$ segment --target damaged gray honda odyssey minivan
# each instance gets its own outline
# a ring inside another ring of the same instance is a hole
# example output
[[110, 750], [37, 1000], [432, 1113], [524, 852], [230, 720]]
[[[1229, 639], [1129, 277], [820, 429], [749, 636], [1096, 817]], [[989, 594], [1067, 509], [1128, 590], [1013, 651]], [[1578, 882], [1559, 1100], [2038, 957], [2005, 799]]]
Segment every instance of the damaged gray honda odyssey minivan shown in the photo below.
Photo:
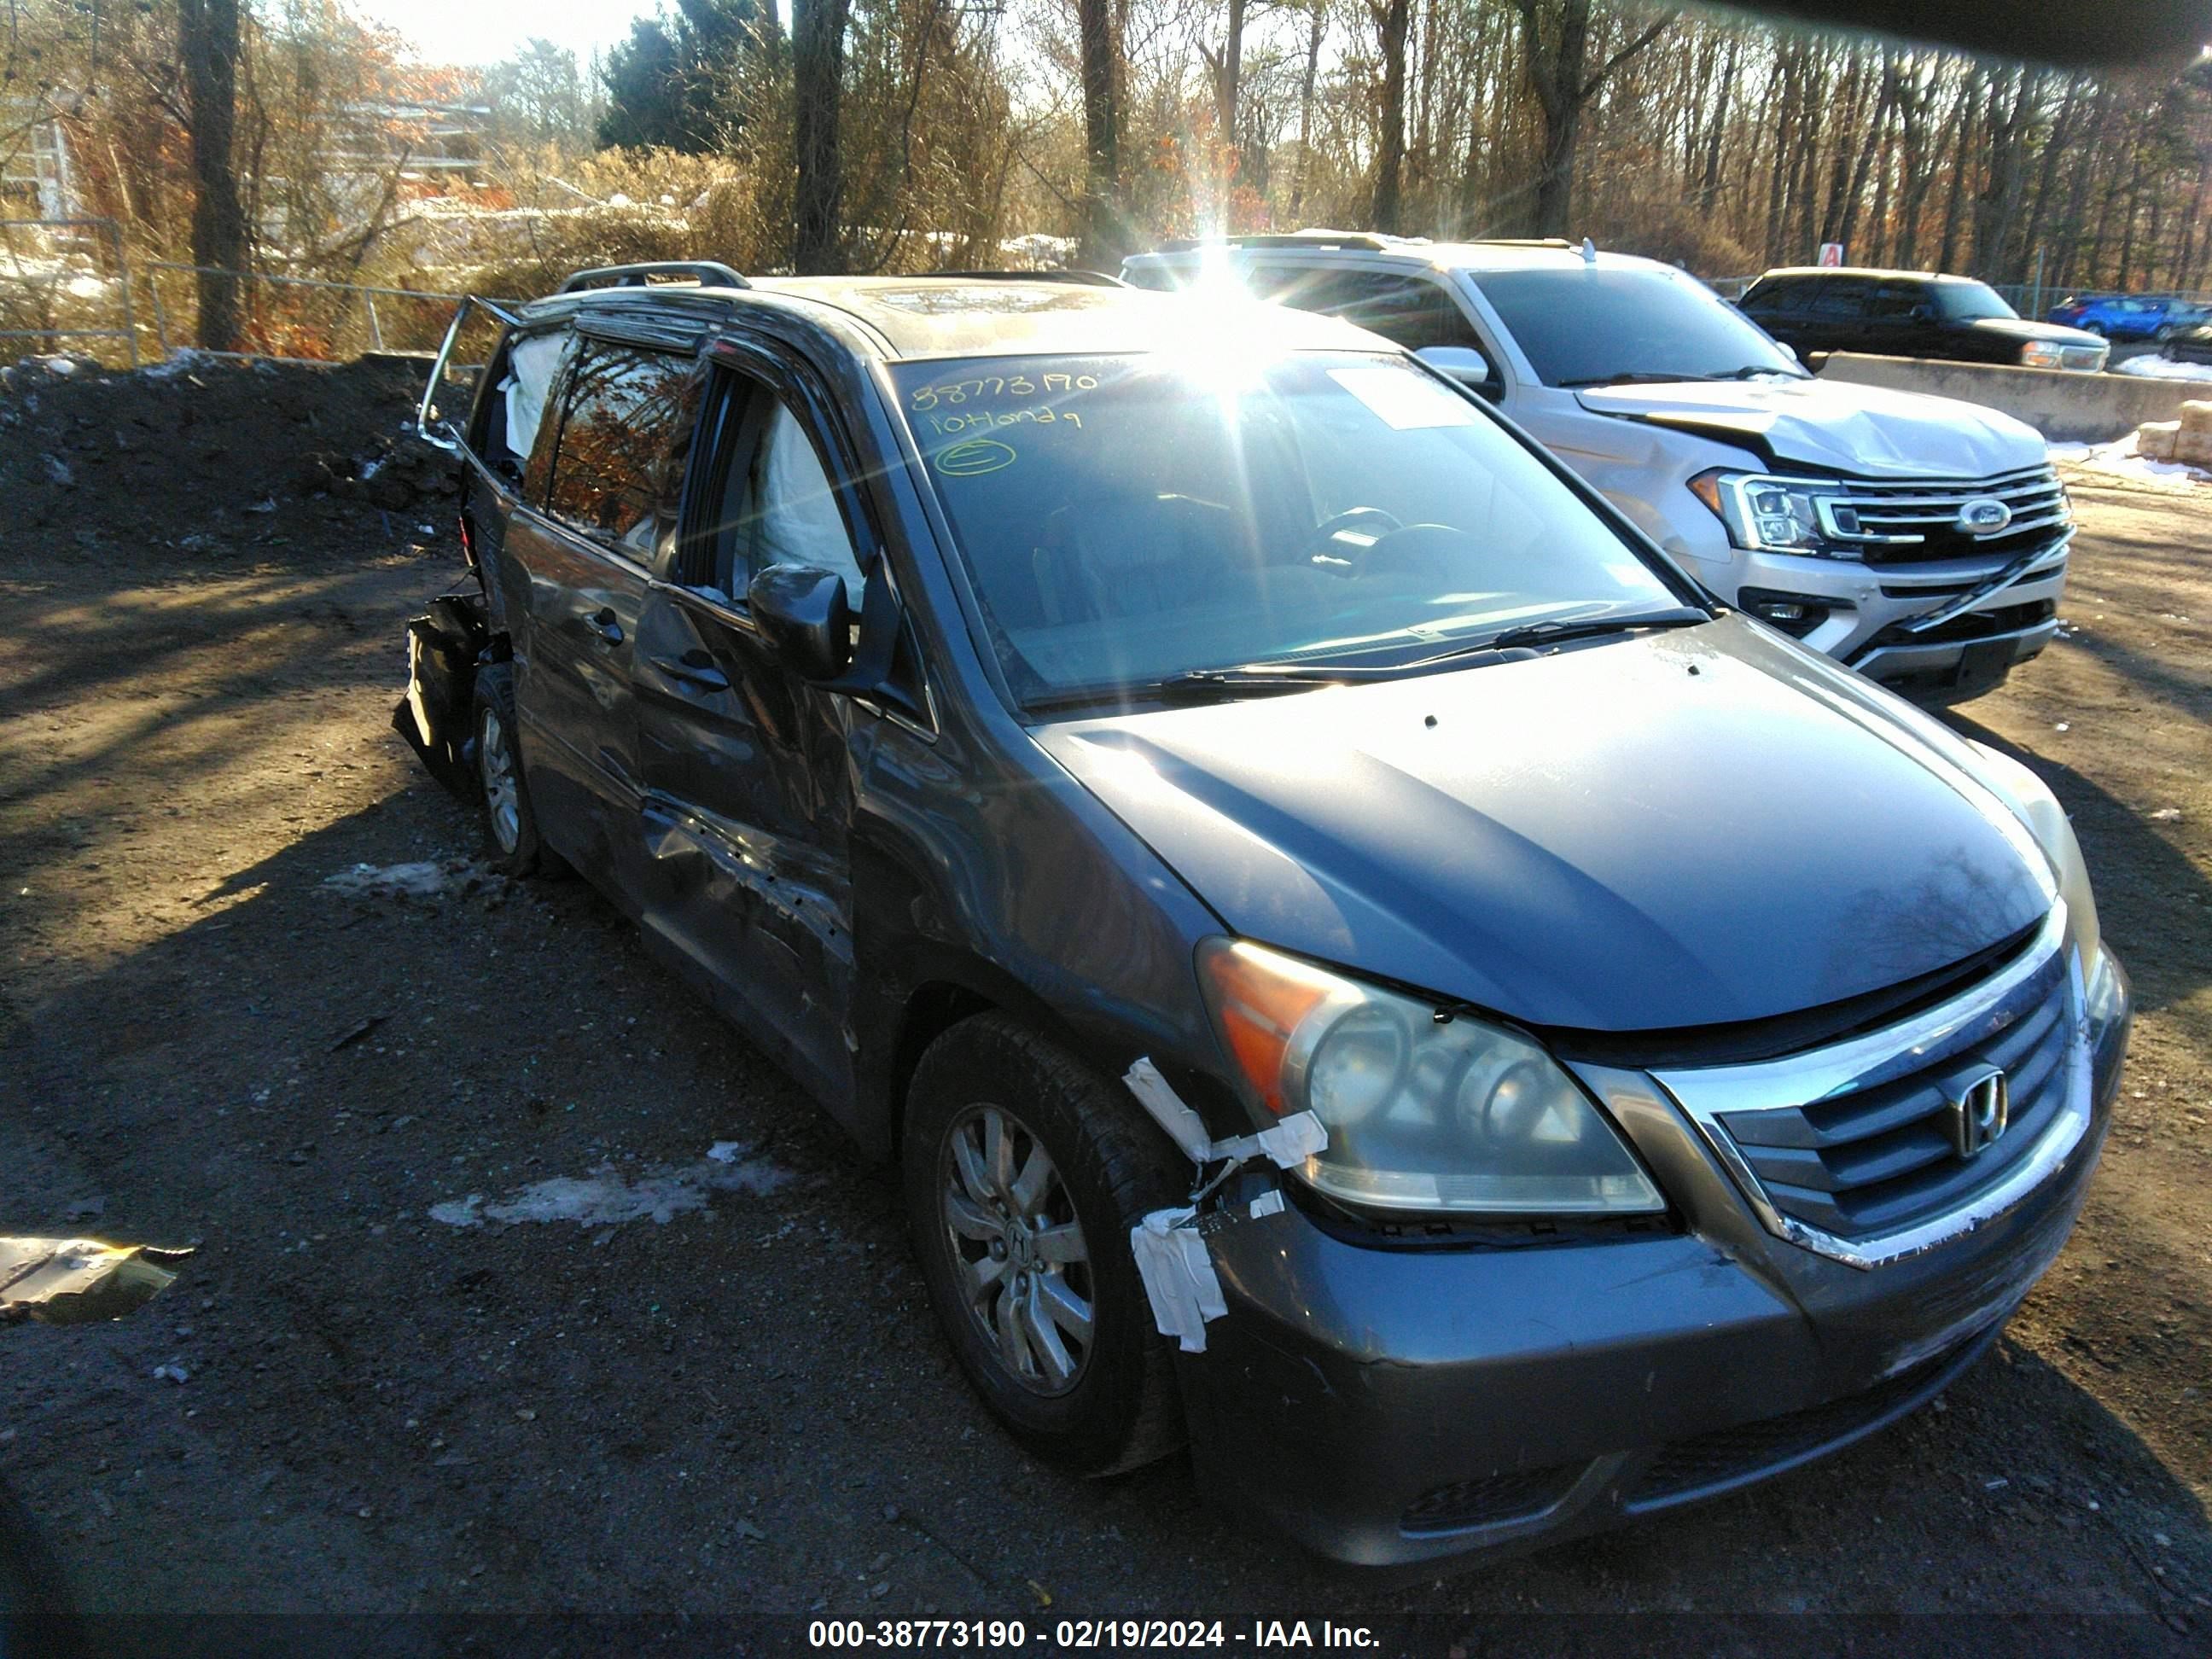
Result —
[[2033, 774], [1703, 592], [1622, 518], [1479, 399], [1370, 335], [1322, 318], [1058, 279], [745, 279], [707, 265], [598, 271], [509, 314], [467, 411], [444, 419], [441, 358], [422, 427], [461, 454], [471, 584], [417, 623], [403, 730], [480, 795], [490, 855], [511, 873], [572, 865], [878, 1156], [897, 1160], [919, 1260], [959, 1364], [1012, 1432], [1071, 1467], [1104, 1473], [1190, 1444], [1203, 1487], [1340, 1561], [1399, 1565], [1551, 1539], [1730, 1490], [1849, 1443], [1926, 1401], [1976, 1359], [2064, 1243], [2100, 1152], [2130, 1012], [2067, 818]]

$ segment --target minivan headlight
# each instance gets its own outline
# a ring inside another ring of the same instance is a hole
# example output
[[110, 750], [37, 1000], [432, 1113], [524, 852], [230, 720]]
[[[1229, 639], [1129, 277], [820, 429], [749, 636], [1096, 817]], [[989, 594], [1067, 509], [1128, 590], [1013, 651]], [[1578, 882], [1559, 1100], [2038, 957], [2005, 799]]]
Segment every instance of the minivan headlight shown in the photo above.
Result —
[[1731, 544], [1738, 548], [1832, 557], [1856, 557], [1856, 548], [1836, 536], [1856, 534], [1855, 513], [1837, 487], [1815, 479], [1796, 479], [1713, 469], [1689, 479], [1687, 487], [1726, 526]]
[[2049, 862], [2061, 896], [2067, 908], [2067, 924], [2086, 973], [2094, 968], [2100, 957], [2100, 929], [2092, 886], [2077, 837], [2062, 805], [2044, 781], [2026, 766], [1985, 744], [1968, 740], [1990, 775], [1987, 778], [2029, 830]]
[[1404, 1212], [1571, 1215], [1648, 1213], [1664, 1210], [1664, 1200], [1609, 1121], [1544, 1049], [1522, 1034], [1345, 976], [1247, 941], [1215, 938], [1200, 945], [1197, 964], [1211, 1015], [1250, 1102], [1277, 1115], [1312, 1110], [1328, 1128], [1328, 1147], [1299, 1170], [1315, 1189], [1353, 1206]]

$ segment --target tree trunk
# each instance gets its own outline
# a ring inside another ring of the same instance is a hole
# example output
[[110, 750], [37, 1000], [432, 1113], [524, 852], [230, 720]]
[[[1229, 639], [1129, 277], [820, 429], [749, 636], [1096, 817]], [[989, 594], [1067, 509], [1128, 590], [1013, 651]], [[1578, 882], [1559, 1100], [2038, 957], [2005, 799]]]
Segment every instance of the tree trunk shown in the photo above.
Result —
[[1737, 74], [1742, 35], [1738, 32], [1731, 35], [1728, 52], [1722, 72], [1705, 156], [1703, 176], [1698, 200], [1703, 211], [1711, 215], [1717, 204], [1723, 140]]
[[1370, 9], [1379, 34], [1382, 58], [1383, 77], [1378, 116], [1381, 126], [1372, 213], [1374, 228], [1388, 234], [1399, 231], [1405, 146], [1406, 47], [1410, 21], [1410, 0], [1370, 0]]
[[1542, 131], [1539, 177], [1528, 227], [1534, 236], [1565, 236], [1571, 222], [1574, 166], [1583, 107], [1582, 77], [1587, 52], [1590, 0], [1562, 0], [1551, 9], [1558, 22], [1553, 40], [1546, 41], [1535, 0], [1519, 0], [1529, 79], [1537, 98]]
[[1215, 73], [1216, 120], [1219, 142], [1236, 145], [1243, 48], [1247, 0], [1228, 0], [1227, 33]]
[[2088, 191], [2095, 164], [2107, 128], [2113, 89], [2107, 81], [2100, 89], [2088, 118], [2087, 140], [2081, 147], [2083, 153], [2075, 165], [2060, 238], [2060, 257], [2054, 280], [2063, 285], [2070, 285], [2081, 258], [2081, 242], [2088, 202]]
[[840, 120], [843, 58], [850, 0], [793, 0], [792, 27], [793, 137], [796, 171], [793, 269], [800, 274], [836, 274], [845, 270], [845, 251], [842, 224], [842, 164]]
[[2037, 179], [2022, 239], [2022, 278], [2038, 251], [2045, 249], [2048, 216], [2055, 190], [2059, 163], [2073, 137], [2080, 93], [2079, 79], [2069, 82], [2065, 95], [2045, 137]]
[[204, 349], [236, 350], [240, 331], [238, 281], [226, 273], [244, 270], [248, 264], [247, 225], [240, 206], [233, 155], [236, 114], [235, 79], [240, 40], [237, 0], [179, 0], [179, 46], [191, 119], [191, 147], [196, 191], [191, 232], [193, 264], [204, 268], [198, 276], [198, 342]]
[[1086, 268], [1115, 270], [1126, 250], [1127, 228], [1119, 207], [1121, 64], [1120, 14], [1112, 0], [1079, 0], [1079, 52], [1085, 140], [1085, 216], [1080, 257]]
[[[1949, 272], [1955, 268], [1966, 177], [1972, 164], [1972, 143], [1984, 76], [1978, 69], [1971, 74], [1958, 111], [1956, 140], [1937, 264], [1938, 272]], [[1987, 87], [1987, 96], [1992, 106], [1997, 94], [1993, 82]]]
[[1920, 82], [1918, 64], [1908, 61], [1898, 102], [1899, 194], [1897, 229], [1891, 241], [1891, 259], [1899, 267], [1910, 269], [1917, 252], [1918, 217], [1930, 179], [1924, 163], [1926, 155], [1925, 130], [1929, 89]]
[[[1848, 249], [1856, 234], [1859, 208], [1868, 175], [1877, 153], [1886, 150], [1887, 133], [1896, 88], [1893, 80], [1885, 72], [1880, 85], [1871, 123], [1851, 171], [1835, 239]], [[1870, 239], [1881, 236], [1887, 207], [1887, 155], [1869, 234]]]
[[1863, 101], [1863, 67], [1854, 49], [1837, 105], [1832, 106], [1838, 117], [1831, 159], [1827, 191], [1820, 221], [1819, 243], [1847, 240], [1840, 233], [1846, 193], [1850, 185], [1853, 157], [1850, 136], [1866, 130]]
[[1298, 173], [1291, 194], [1289, 208], [1291, 220], [1295, 227], [1301, 215], [1304, 198], [1310, 172], [1311, 124], [1316, 87], [1318, 63], [1328, 26], [1328, 10], [1323, 0], [1310, 0], [1310, 19], [1307, 53], [1301, 86], [1298, 137], [1299, 154]]

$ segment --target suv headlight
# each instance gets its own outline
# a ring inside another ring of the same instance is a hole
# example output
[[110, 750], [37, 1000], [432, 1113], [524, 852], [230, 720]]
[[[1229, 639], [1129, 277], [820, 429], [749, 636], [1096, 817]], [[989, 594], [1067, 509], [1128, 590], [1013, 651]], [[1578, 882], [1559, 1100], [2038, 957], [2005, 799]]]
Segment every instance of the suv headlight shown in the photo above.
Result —
[[2032, 339], [2022, 345], [2019, 361], [2021, 366], [2045, 368], [2059, 368], [2064, 367], [2063, 349], [2057, 343]]
[[1830, 481], [1741, 473], [1716, 468], [1689, 479], [1687, 487], [1725, 525], [1732, 544], [1741, 549], [1844, 558], [1857, 557], [1856, 545], [1843, 538], [1857, 534], [1856, 515], [1838, 483]]
[[1570, 1215], [1648, 1213], [1664, 1210], [1662, 1196], [1609, 1122], [1546, 1051], [1526, 1036], [1465, 1014], [1361, 982], [1249, 942], [1217, 938], [1200, 945], [1197, 965], [1210, 1012], [1251, 1103], [1275, 1115], [1312, 1110], [1328, 1128], [1328, 1146], [1299, 1171], [1314, 1188], [1350, 1205], [1403, 1212]]

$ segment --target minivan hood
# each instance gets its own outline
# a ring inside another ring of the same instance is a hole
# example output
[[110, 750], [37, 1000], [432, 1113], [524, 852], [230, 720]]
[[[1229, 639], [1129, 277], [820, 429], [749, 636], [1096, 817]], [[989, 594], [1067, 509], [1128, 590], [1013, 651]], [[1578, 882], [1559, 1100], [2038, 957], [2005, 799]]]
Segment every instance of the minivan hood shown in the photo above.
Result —
[[2048, 454], [2046, 441], [2029, 425], [1988, 408], [1953, 398], [1819, 379], [1717, 382], [1698, 381], [1590, 388], [1576, 394], [1582, 406], [1594, 412], [1706, 433], [1761, 453], [1771, 465], [1804, 465], [1856, 477], [1975, 478], [2045, 464]]
[[1689, 629], [1600, 641], [1534, 659], [1223, 705], [1081, 720], [1037, 730], [1037, 741], [1153, 849], [1238, 935], [1474, 1004], [1538, 1027], [1628, 1031], [1715, 1024], [1793, 1012], [1893, 985], [1958, 962], [2036, 922], [2052, 900], [2049, 868], [2019, 821], [1968, 771], [1969, 752], [1915, 714], [1738, 617]]

